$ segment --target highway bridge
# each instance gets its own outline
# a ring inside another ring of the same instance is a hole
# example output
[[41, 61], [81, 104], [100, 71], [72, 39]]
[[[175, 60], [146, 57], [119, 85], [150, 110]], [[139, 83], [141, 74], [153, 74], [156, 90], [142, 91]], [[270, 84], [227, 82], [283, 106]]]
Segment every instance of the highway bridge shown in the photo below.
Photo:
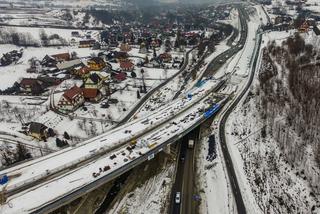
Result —
[[227, 100], [227, 96], [212, 93], [224, 83], [224, 79], [217, 80], [207, 79], [201, 85], [195, 88], [188, 93], [171, 102], [156, 113], [133, 121], [97, 137], [84, 142], [76, 147], [71, 147], [44, 157], [27, 162], [2, 171], [1, 174], [5, 174], [9, 176], [9, 181], [7, 185], [1, 187], [1, 192], [7, 196], [6, 203], [1, 206], [1, 211], [5, 213], [46, 213], [55, 209], [61, 206], [111, 180], [141, 163], [154, 157], [154, 155], [189, 132], [194, 128], [213, 115], [220, 109]]

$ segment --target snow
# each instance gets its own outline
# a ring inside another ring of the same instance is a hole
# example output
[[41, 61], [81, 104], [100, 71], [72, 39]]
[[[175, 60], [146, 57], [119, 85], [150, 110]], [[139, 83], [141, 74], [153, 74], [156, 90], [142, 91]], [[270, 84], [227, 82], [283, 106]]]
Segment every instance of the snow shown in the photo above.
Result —
[[[23, 57], [16, 63], [18, 64], [13, 64], [8, 66], [0, 67], [0, 71], [3, 77], [0, 80], [0, 90], [3, 90], [9, 87], [13, 86], [14, 82], [19, 82], [22, 78], [26, 78], [30, 77], [34, 78], [38, 76], [38, 74], [32, 73], [27, 73], [26, 69], [27, 70], [30, 66], [28, 60], [34, 57], [41, 60], [47, 55], [51, 55], [55, 54], [68, 52], [70, 53], [74, 51], [77, 52], [79, 57], [83, 57], [88, 56], [90, 52], [95, 53], [99, 51], [94, 51], [87, 48], [65, 47], [43, 47], [39, 48], [30, 47], [24, 48]], [[0, 55], [8, 52], [14, 50], [18, 50], [21, 48], [13, 45], [0, 45]]]
[[[52, 200], [65, 194], [70, 191], [77, 189], [99, 178], [94, 178], [91, 174], [98, 171], [98, 166], [103, 167], [107, 165], [111, 166], [110, 172], [115, 170], [137, 158], [139, 151], [144, 154], [148, 151], [157, 149], [159, 145], [167, 141], [174, 136], [178, 135], [198, 121], [202, 119], [203, 114], [199, 113], [198, 109], [210, 107], [211, 103], [210, 99], [205, 99], [210, 91], [215, 85], [216, 81], [209, 81], [202, 87], [192, 91], [193, 97], [192, 99], [187, 98], [179, 99], [161, 110], [156, 114], [148, 118], [149, 122], [145, 124], [146, 118], [135, 121], [113, 130], [108, 133], [90, 140], [86, 142], [81, 146], [66, 149], [47, 156], [3, 171], [3, 173], [10, 175], [21, 173], [21, 175], [11, 180], [6, 188], [9, 190], [14, 187], [28, 181], [30, 179], [38, 179], [48, 173], [47, 168], [52, 173], [62, 167], [66, 167], [77, 162], [88, 158], [93, 155], [95, 156], [99, 155], [99, 150], [106, 151], [110, 146], [110, 142], [114, 142], [112, 152], [102, 156], [94, 161], [72, 170], [65, 174], [22, 192], [15, 195], [9, 199], [10, 206], [7, 204], [1, 208], [7, 213], [13, 213], [18, 211], [23, 214], [34, 207], [45, 204]], [[143, 133], [151, 128], [149, 124], [157, 124], [156, 120], [160, 121], [161, 117], [170, 115], [175, 115], [158, 126], [157, 129], [146, 134], [139, 138], [136, 148], [132, 150], [132, 154], [126, 158], [121, 153], [129, 154], [126, 149], [127, 145], [122, 146], [117, 150], [114, 149], [119, 140], [123, 139], [127, 141], [139, 133]], [[153, 144], [149, 148], [139, 143], [144, 141], [144, 139]], [[117, 154], [117, 156], [112, 162], [108, 157], [112, 154]], [[29, 201], [30, 197], [34, 200], [27, 205], [20, 201]], [[124, 134], [123, 129], [131, 130], [130, 134]], [[219, 99], [212, 97], [212, 99], [219, 103]], [[51, 195], [44, 194], [50, 190]], [[68, 155], [71, 150], [72, 155]], [[59, 162], [55, 161], [57, 159], [61, 160]], [[179, 111], [175, 113], [175, 109]], [[170, 112], [170, 109], [174, 110]]]
[[[233, 213], [234, 209], [234, 204], [231, 196], [232, 194], [225, 167], [223, 163], [223, 158], [220, 146], [217, 145], [218, 154], [216, 159], [212, 162], [205, 159], [208, 153], [208, 137], [202, 135], [198, 150], [198, 156], [196, 160], [197, 170], [197, 176], [199, 179], [197, 182], [197, 187], [200, 191], [201, 203], [199, 209], [199, 213], [213, 213], [226, 214]], [[211, 134], [218, 136], [217, 130], [213, 130]]]
[[164, 169], [160, 172], [139, 186], [133, 191], [126, 195], [107, 212], [111, 214], [121, 213], [121, 211], [126, 210], [127, 213], [137, 213], [141, 214], [145, 213], [156, 214], [161, 213], [161, 212], [166, 201], [166, 197], [170, 194], [171, 189], [169, 184], [172, 183], [172, 179], [170, 178], [174, 172], [174, 164], [170, 164]]

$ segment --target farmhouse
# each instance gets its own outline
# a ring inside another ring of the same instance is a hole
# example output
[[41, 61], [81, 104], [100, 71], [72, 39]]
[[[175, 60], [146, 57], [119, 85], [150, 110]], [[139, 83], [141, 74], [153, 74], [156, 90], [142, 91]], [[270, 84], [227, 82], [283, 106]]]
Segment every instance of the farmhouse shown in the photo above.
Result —
[[73, 86], [73, 87], [64, 92], [59, 101], [58, 106], [59, 109], [64, 112], [70, 112], [75, 110], [84, 103], [84, 99], [83, 92], [79, 87], [75, 86]]

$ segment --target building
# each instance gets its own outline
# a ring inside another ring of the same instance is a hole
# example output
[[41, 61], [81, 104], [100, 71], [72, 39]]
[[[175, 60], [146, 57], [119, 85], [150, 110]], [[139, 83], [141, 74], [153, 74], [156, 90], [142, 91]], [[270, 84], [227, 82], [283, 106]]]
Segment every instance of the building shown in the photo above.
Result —
[[20, 83], [20, 85], [21, 91], [33, 94], [34, 95], [39, 95], [44, 92], [43, 82], [37, 79], [31, 78], [23, 78]]
[[91, 73], [88, 77], [88, 78], [85, 79], [84, 87], [86, 88], [97, 89], [101, 89], [102, 87], [103, 79], [99, 74], [95, 73]]
[[58, 63], [56, 59], [48, 55], [47, 55], [42, 59], [41, 64], [43, 67], [55, 67], [57, 63]]
[[81, 60], [79, 59], [75, 59], [73, 60], [60, 62], [59, 61], [56, 65], [59, 70], [62, 70], [69, 69], [73, 68], [82, 64]]
[[124, 81], [127, 77], [127, 74], [124, 72], [119, 72], [121, 73], [117, 73], [115, 76], [115, 79], [119, 82], [120, 82]]
[[87, 62], [87, 66], [92, 70], [97, 71], [101, 71], [106, 65], [105, 61], [102, 58], [98, 57], [94, 57], [90, 59]]
[[146, 46], [147, 45], [143, 42], [140, 44], [139, 53], [144, 54], [146, 54], [148, 52]]
[[44, 88], [45, 88], [58, 85], [65, 79], [61, 78], [48, 76], [39, 76], [36, 78], [42, 82], [43, 89]]
[[307, 21], [306, 21], [298, 28], [300, 29], [298, 29], [300, 33], [304, 33], [308, 32], [310, 27]]
[[75, 110], [84, 103], [84, 97], [83, 92], [79, 87], [75, 86], [73, 86], [73, 87], [65, 91], [63, 95], [61, 97], [58, 103], [58, 108], [63, 112], [68, 113], [66, 112], [71, 112]]
[[28, 135], [29, 135], [39, 140], [43, 140], [47, 138], [48, 134], [47, 131], [47, 127], [43, 124], [36, 122], [32, 122], [29, 124], [28, 131]]
[[128, 43], [122, 43], [120, 46], [120, 51], [123, 52], [127, 52], [131, 51], [131, 47], [130, 46]]
[[87, 40], [83, 40], [79, 41], [79, 48], [86, 48], [93, 47], [93, 46], [96, 42], [97, 41], [93, 39], [89, 39]]
[[134, 63], [129, 60], [123, 60], [121, 61], [120, 62], [120, 66], [121, 70], [126, 72], [130, 72], [134, 70]]
[[83, 93], [85, 100], [87, 100], [93, 102], [97, 102], [102, 98], [102, 94], [101, 93], [98, 89], [92, 88], [83, 88], [82, 91], [83, 89]]
[[171, 54], [167, 53], [163, 53], [159, 55], [160, 60], [165, 63], [170, 63], [172, 61], [172, 57]]
[[53, 55], [50, 56], [58, 62], [62, 62], [71, 60], [71, 55], [68, 53], [62, 53]]
[[71, 34], [72, 37], [80, 37], [80, 35], [79, 31], [72, 31]]
[[83, 78], [84, 77], [92, 71], [92, 69], [87, 66], [83, 65], [84, 66], [78, 66], [73, 69], [73, 74]]

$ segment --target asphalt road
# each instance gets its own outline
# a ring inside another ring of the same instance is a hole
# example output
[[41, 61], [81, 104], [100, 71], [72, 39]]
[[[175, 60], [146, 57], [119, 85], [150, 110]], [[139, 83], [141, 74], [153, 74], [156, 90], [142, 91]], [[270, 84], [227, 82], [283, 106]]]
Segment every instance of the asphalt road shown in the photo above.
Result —
[[[175, 182], [173, 186], [173, 190], [171, 194], [170, 213], [175, 214], [195, 214], [195, 202], [193, 201], [194, 189], [194, 149], [188, 148], [188, 143], [189, 139], [193, 139], [195, 141], [195, 145], [198, 143], [199, 127], [197, 127], [191, 132], [183, 138], [180, 147], [180, 152], [177, 169]], [[176, 193], [180, 191], [181, 197], [181, 203], [176, 203], [175, 201]]]
[[[225, 62], [241, 50], [244, 46], [247, 39], [247, 34], [248, 32], [246, 18], [246, 13], [244, 9], [241, 5], [236, 5], [239, 11], [239, 15], [241, 26], [242, 28], [240, 32], [241, 34], [238, 43], [216, 57], [212, 60], [203, 74], [202, 77], [203, 78], [211, 77], [221, 66], [225, 64]], [[239, 32], [235, 32], [236, 34]]]
[[[195, 203], [192, 198], [194, 193], [193, 188], [194, 178], [193, 173], [194, 149], [191, 153], [187, 148], [187, 138], [181, 143], [181, 153], [180, 153], [175, 183], [172, 190], [171, 197], [170, 213], [175, 214], [181, 213], [184, 214], [195, 213]], [[209, 65], [203, 74], [202, 78], [206, 78], [211, 76], [229, 59], [244, 47], [247, 37], [248, 32], [247, 23], [247, 15], [244, 9], [241, 5], [237, 5], [239, 12], [240, 20], [242, 28], [240, 38], [237, 44], [221, 54], [211, 61]], [[227, 167], [228, 174], [237, 207], [238, 214], [245, 214], [246, 211], [232, 162], [232, 160], [225, 142], [224, 128], [225, 122], [228, 117], [237, 103], [237, 101], [228, 111], [222, 119], [219, 136], [223, 138], [224, 142], [221, 145]], [[175, 204], [175, 193], [181, 191], [181, 204]], [[251, 73], [249, 83], [241, 95], [243, 96], [248, 89], [252, 81], [253, 77]], [[181, 157], [184, 157], [184, 162], [181, 162]], [[197, 137], [199, 133], [199, 129], [197, 129]], [[189, 134], [194, 135], [196, 131]], [[239, 32], [235, 32], [233, 33], [238, 34]]]
[[[221, 120], [219, 131], [219, 136], [222, 150], [226, 165], [228, 175], [232, 190], [236, 202], [237, 208], [237, 210], [239, 214], [247, 214], [246, 210], [239, 186], [232, 159], [229, 152], [228, 147], [226, 143], [225, 130], [225, 125], [227, 120], [229, 116], [243, 97], [247, 92], [251, 85], [254, 77], [255, 69], [258, 57], [258, 54], [256, 54], [253, 63], [253, 69], [250, 75], [249, 80], [247, 84], [244, 89], [239, 96], [232, 105], [228, 108], [226, 112], [223, 116]], [[258, 50], [260, 49], [261, 41], [261, 36], [259, 36], [258, 45]]]

